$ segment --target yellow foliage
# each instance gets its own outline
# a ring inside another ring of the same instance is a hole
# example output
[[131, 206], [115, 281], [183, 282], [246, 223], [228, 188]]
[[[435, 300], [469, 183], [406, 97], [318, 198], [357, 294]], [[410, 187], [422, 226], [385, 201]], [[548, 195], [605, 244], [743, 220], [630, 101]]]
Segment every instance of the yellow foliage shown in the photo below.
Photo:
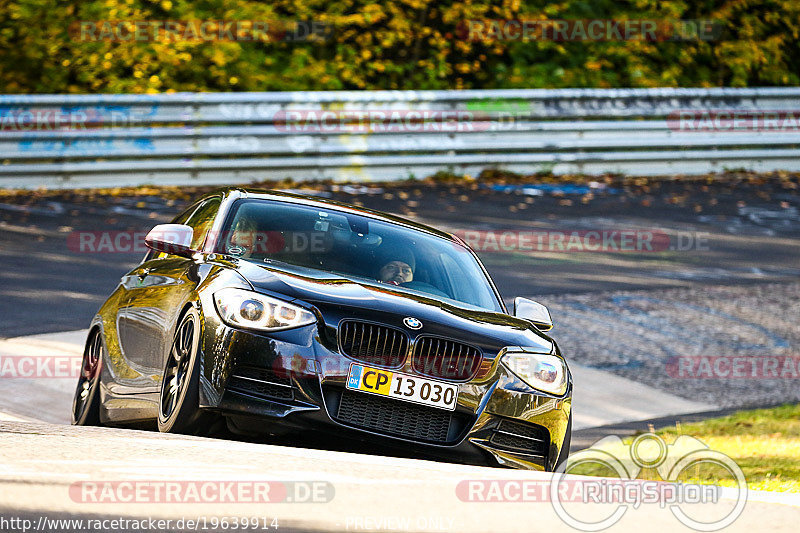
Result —
[[[0, 77], [4, 92], [33, 93], [85, 92], [228, 91], [372, 89], [418, 89], [548, 87], [750, 86], [800, 85], [800, 2], [793, 0], [725, 0], [700, 6], [684, 0], [641, 0], [629, 3], [571, 1], [533, 3], [516, 0], [459, 0], [446, 3], [430, 0], [395, 0], [381, 2], [350, 0], [332, 3], [327, 0], [277, 0], [267, 3], [257, 0], [195, 2], [191, 0], [88, 0], [67, 5], [57, 0], [0, 0]], [[465, 30], [470, 20], [525, 20], [714, 20], [720, 31], [712, 40], [614, 41], [557, 41], [466, 38]], [[269, 22], [269, 40], [224, 42], [186, 39], [126, 40], [80, 24], [127, 20], [127, 33], [134, 32], [135, 21], [223, 21]], [[310, 38], [299, 30], [311, 20], [326, 30]]]

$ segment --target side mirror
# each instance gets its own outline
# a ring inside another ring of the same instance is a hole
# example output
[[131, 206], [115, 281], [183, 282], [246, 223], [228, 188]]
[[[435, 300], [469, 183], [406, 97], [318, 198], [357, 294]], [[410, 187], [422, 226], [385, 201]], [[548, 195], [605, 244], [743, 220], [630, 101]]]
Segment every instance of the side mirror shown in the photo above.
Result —
[[547, 307], [535, 301], [520, 297], [516, 297], [514, 303], [514, 316], [530, 321], [539, 329], [543, 331], [547, 331], [553, 328], [553, 324], [551, 316]]
[[193, 236], [193, 229], [189, 226], [181, 224], [161, 224], [156, 226], [145, 236], [145, 243], [147, 247], [160, 252], [164, 252], [185, 257], [191, 257], [196, 251], [191, 248]]

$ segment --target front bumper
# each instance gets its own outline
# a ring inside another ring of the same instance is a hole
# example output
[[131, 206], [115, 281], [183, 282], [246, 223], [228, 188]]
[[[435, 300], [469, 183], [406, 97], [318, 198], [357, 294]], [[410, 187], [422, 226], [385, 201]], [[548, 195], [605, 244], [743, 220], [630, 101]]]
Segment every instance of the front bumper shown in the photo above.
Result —
[[[345, 383], [351, 360], [339, 354], [335, 344], [313, 326], [275, 333], [263, 334], [230, 328], [213, 316], [205, 316], [203, 331], [200, 406], [233, 417], [252, 431], [267, 433], [307, 432], [363, 441], [377, 449], [394, 448], [414, 457], [439, 459], [454, 462], [552, 471], [563, 446], [571, 409], [571, 382], [564, 397], [553, 397], [530, 388], [499, 363], [500, 356], [485, 360], [476, 378], [460, 385], [456, 411], [450, 412], [345, 389]], [[397, 371], [408, 374], [416, 374], [407, 366]]]

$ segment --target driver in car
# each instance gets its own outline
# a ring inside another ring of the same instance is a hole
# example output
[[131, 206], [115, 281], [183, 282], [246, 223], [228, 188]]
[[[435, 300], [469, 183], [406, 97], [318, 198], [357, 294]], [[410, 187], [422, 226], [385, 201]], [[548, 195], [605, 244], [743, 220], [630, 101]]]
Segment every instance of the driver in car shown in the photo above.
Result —
[[250, 258], [255, 250], [257, 243], [257, 227], [253, 220], [244, 218], [238, 221], [230, 236], [228, 251], [230, 254], [240, 258]]
[[378, 272], [378, 280], [382, 282], [397, 285], [413, 281], [413, 274], [415, 266], [415, 259], [413, 253], [408, 248], [398, 248], [384, 251], [380, 257], [378, 264], [382, 265]]

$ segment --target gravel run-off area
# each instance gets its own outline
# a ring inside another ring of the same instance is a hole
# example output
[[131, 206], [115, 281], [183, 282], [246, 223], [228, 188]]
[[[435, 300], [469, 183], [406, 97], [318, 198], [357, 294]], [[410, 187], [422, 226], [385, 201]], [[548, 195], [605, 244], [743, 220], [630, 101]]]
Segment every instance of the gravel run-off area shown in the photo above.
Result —
[[[670, 392], [683, 398], [707, 402], [724, 407], [764, 405], [800, 400], [800, 327], [800, 283], [776, 284], [772, 283], [743, 286], [709, 286], [698, 288], [611, 292], [543, 297], [538, 299], [549, 307], [556, 326], [551, 332], [568, 359], [580, 364], [613, 372], [621, 376]], [[783, 378], [774, 379], [769, 366], [765, 370], [761, 360], [767, 358], [778, 361], [777, 374]], [[716, 363], [723, 356], [727, 361]]]

